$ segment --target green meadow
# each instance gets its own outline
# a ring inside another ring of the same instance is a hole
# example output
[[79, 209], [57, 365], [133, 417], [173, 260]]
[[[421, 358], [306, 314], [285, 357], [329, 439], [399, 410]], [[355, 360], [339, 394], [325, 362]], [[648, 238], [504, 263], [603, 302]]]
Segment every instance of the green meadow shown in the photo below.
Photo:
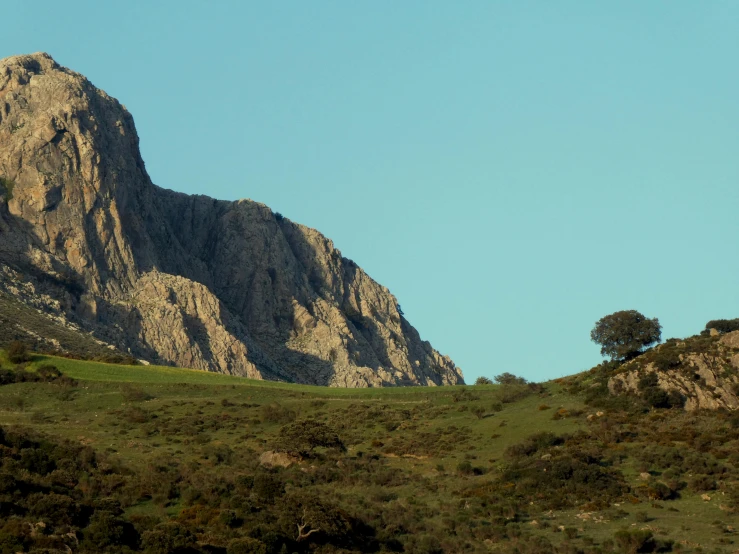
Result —
[[[18, 382], [0, 386], [0, 425], [5, 431], [95, 454], [95, 464], [73, 478], [66, 494], [52, 493], [106, 518], [105, 532], [96, 530], [95, 516], [64, 523], [76, 527], [81, 551], [137, 552], [239, 552], [241, 547], [257, 552], [523, 552], [736, 551], [734, 491], [739, 433], [728, 414], [688, 415], [679, 410], [651, 410], [581, 393], [598, 385], [590, 375], [537, 385], [523, 384], [426, 388], [336, 389], [261, 381], [172, 367], [118, 365], [37, 355], [24, 367], [29, 376], [51, 364], [65, 376], [61, 380]], [[691, 430], [704, 428], [723, 438], [720, 445], [702, 444]], [[50, 540], [59, 548], [62, 525], [47, 515]], [[53, 473], [35, 475], [27, 468], [35, 487], [51, 486]], [[20, 505], [11, 522], [40, 510], [34, 504]], [[115, 533], [116, 525], [134, 533], [135, 540], [124, 540]], [[0, 551], [34, 548], [36, 538]], [[96, 507], [103, 498], [117, 507], [111, 513]], [[305, 538], [299, 534], [300, 524], [319, 530]], [[2, 368], [10, 373], [21, 370], [2, 357]]]

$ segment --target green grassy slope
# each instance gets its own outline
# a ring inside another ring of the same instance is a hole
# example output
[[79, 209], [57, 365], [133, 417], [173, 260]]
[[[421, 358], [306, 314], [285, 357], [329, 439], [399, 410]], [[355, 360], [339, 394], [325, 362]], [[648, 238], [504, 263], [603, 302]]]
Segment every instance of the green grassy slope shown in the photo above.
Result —
[[[252, 380], [192, 370], [150, 366], [122, 366], [37, 355], [27, 369], [53, 364], [78, 382], [74, 384], [27, 382], [0, 386], [0, 427], [23, 429], [90, 447], [106, 459], [105, 467], [124, 468], [100, 477], [102, 484], [117, 478], [121, 485], [92, 495], [116, 497], [143, 538], [157, 522], [175, 521], [191, 530], [202, 548], [206, 543], [225, 552], [228, 542], [248, 535], [258, 538], [268, 552], [296, 551], [351, 552], [362, 550], [349, 539], [318, 532], [313, 540], [297, 541], [291, 536], [301, 516], [285, 512], [297, 494], [310, 494], [374, 528], [370, 551], [441, 552], [575, 552], [628, 551], [629, 532], [652, 533], [654, 549], [674, 541], [672, 549], [732, 552], [738, 547], [726, 489], [737, 480], [739, 434], [726, 414], [687, 415], [677, 410], [647, 411], [598, 404], [586, 405], [585, 396], [566, 380], [532, 391], [525, 387], [465, 386], [444, 388], [334, 389]], [[314, 456], [285, 468], [268, 469], [259, 464], [260, 455], [279, 446], [280, 430], [300, 421], [321, 422], [335, 431], [348, 448], [344, 453], [318, 448]], [[542, 431], [571, 439], [512, 452], [509, 448]], [[279, 481], [284, 502], [271, 504], [255, 483], [263, 478]], [[565, 483], [581, 483], [571, 491], [550, 488], [562, 466], [558, 459], [575, 466]], [[666, 482], [675, 489], [674, 498], [654, 498], [659, 482]], [[690, 472], [706, 474], [708, 490], [692, 485]], [[244, 522], [234, 527], [222, 524], [232, 511]], [[269, 533], [284, 533], [281, 543], [270, 544]], [[613, 496], [601, 490], [613, 474]], [[670, 464], [681, 465], [680, 474], [669, 475]], [[675, 462], [675, 452], [683, 452], [690, 460]], [[701, 430], [713, 438], [701, 443]], [[3, 368], [12, 366], [0, 355]]]

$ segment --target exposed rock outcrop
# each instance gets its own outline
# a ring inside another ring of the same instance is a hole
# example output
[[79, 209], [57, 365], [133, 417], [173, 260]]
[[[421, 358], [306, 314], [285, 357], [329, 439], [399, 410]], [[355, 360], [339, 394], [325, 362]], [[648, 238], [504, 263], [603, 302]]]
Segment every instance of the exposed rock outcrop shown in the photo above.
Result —
[[152, 185], [140, 155], [133, 119], [126, 109], [79, 74], [60, 66], [45, 53], [0, 60], [0, 262], [12, 270], [0, 273], [0, 288], [10, 292], [16, 286], [12, 273], [20, 274], [34, 293], [24, 301], [42, 304], [108, 343], [150, 361], [253, 377], [337, 386], [356, 387], [408, 384], [437, 385], [463, 383], [460, 369], [425, 342], [399, 312], [395, 297], [339, 252], [324, 235], [274, 214], [267, 206], [248, 200], [228, 202], [166, 190]]
[[658, 346], [652, 352], [625, 365], [622, 370], [610, 378], [608, 384], [610, 392], [614, 394], [632, 393], [639, 394], [639, 383], [645, 373], [656, 373], [659, 387], [666, 391], [676, 391], [685, 398], [685, 409], [691, 411], [701, 409], [739, 409], [739, 330], [722, 336], [710, 335], [710, 340], [704, 337], [688, 339]]

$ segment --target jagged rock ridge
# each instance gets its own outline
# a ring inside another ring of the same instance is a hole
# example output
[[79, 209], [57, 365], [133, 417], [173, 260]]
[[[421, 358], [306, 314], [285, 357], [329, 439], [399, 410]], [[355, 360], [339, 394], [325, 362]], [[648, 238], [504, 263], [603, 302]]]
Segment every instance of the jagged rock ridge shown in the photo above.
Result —
[[609, 391], [614, 394], [641, 394], [639, 384], [644, 375], [653, 374], [656, 378], [658, 387], [666, 391], [675, 391], [685, 399], [684, 408], [689, 411], [704, 409], [719, 409], [734, 410], [739, 409], [739, 330], [724, 335], [698, 336], [679, 341], [674, 339], [656, 347], [650, 352], [624, 364], [608, 381]]
[[11, 291], [12, 275], [20, 275], [36, 293], [34, 303], [51, 297], [53, 309], [102, 340], [146, 360], [246, 376], [345, 387], [381, 386], [404, 384], [440, 385], [463, 383], [460, 369], [425, 342], [399, 311], [395, 297], [339, 252], [324, 235], [274, 214], [267, 206], [248, 200], [229, 202], [178, 193], [152, 185], [141, 158], [133, 119], [125, 107], [76, 73], [57, 64], [48, 54], [9, 57], [0, 62], [0, 262], [9, 270], [0, 273], [0, 286]]

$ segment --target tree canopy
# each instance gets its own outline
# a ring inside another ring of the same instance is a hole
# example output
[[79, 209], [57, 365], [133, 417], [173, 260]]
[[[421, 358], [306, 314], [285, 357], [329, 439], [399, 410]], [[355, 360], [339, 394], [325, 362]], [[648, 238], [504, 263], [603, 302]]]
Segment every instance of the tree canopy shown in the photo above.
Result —
[[705, 327], [708, 330], [712, 329], [716, 329], [720, 333], [726, 333], [735, 331], [739, 330], [739, 318], [728, 320], [724, 319], [716, 320], [712, 320], [707, 323]]
[[639, 354], [646, 348], [660, 341], [661, 335], [661, 326], [657, 318], [649, 319], [636, 310], [623, 310], [603, 317], [597, 322], [591, 332], [591, 340], [601, 346], [601, 354], [615, 360], [627, 360]]

